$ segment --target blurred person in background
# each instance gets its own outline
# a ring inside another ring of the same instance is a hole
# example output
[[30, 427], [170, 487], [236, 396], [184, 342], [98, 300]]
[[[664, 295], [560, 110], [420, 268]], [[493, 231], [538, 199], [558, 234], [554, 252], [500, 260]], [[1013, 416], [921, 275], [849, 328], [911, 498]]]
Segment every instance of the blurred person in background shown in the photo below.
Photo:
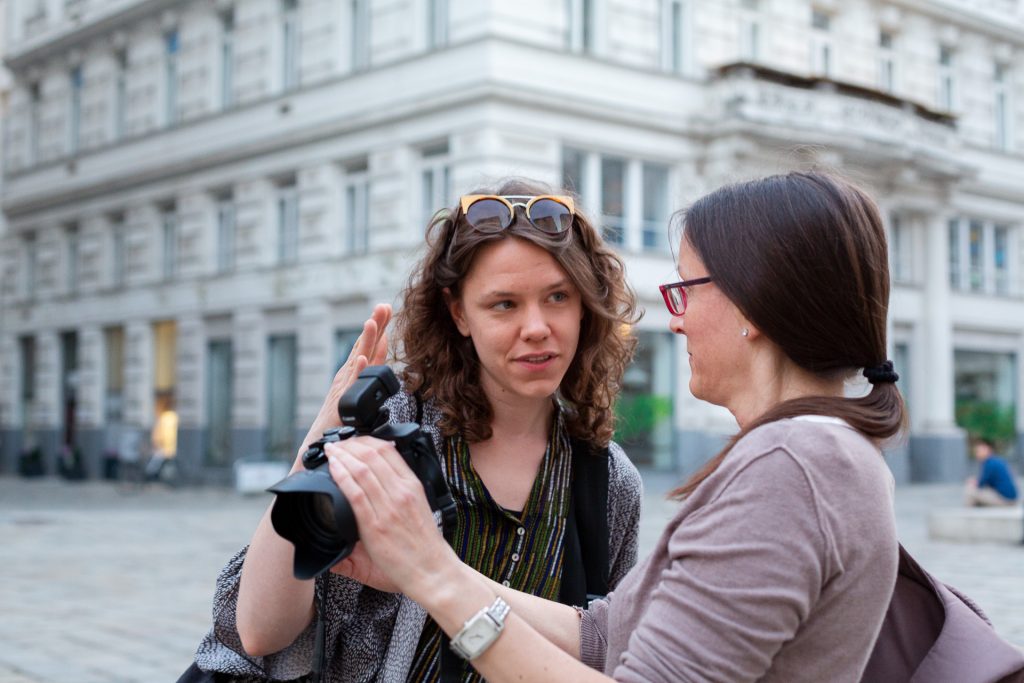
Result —
[[975, 443], [972, 450], [974, 457], [980, 464], [980, 472], [978, 477], [968, 477], [965, 486], [965, 503], [969, 506], [987, 506], [998, 507], [1015, 505], [1018, 501], [1018, 492], [1013, 475], [1006, 460], [995, 452], [995, 445], [990, 439], [978, 438]]

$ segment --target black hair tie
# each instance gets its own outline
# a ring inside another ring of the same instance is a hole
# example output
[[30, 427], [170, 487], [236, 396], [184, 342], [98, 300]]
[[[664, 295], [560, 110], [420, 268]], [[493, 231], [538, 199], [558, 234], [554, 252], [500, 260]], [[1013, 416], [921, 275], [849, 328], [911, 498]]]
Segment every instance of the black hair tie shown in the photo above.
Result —
[[864, 367], [863, 374], [872, 385], [883, 383], [894, 383], [898, 381], [899, 375], [894, 371], [894, 367], [891, 360], [887, 360], [873, 367]]

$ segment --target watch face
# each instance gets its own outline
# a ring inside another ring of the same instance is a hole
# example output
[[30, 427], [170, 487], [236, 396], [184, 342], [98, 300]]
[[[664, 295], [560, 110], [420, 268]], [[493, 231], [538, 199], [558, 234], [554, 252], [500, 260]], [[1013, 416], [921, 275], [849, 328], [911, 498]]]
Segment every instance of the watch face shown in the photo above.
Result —
[[493, 622], [481, 614], [481, 618], [473, 619], [459, 635], [459, 644], [472, 658], [479, 653], [497, 637], [498, 631]]

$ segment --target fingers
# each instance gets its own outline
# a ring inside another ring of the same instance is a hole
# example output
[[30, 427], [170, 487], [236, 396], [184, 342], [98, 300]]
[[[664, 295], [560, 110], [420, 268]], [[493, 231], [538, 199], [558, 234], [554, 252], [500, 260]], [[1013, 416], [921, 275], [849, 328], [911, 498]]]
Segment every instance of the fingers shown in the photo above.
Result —
[[422, 505], [429, 510], [422, 484], [405, 462], [392, 443], [369, 437], [360, 437], [328, 445], [325, 449], [329, 459], [329, 470], [341, 490], [348, 498], [350, 490], [360, 489], [355, 494], [360, 500], [350, 500], [360, 522], [364, 521], [363, 514], [373, 515], [365, 521], [377, 521], [406, 513], [411, 506]]
[[344, 442], [327, 444], [325, 449], [332, 478], [346, 496], [360, 522], [376, 520], [383, 512], [382, 508], [390, 503], [386, 490], [366, 461], [373, 457], [371, 447], [349, 440]]
[[372, 462], [366, 463], [371, 466], [377, 465], [381, 467], [386, 466], [391, 474], [385, 475], [384, 470], [380, 470], [380, 476], [393, 476], [408, 482], [419, 482], [418, 478], [398, 451], [393, 443], [370, 436], [357, 439], [374, 447], [377, 458]]
[[378, 304], [374, 309], [369, 319], [364, 323], [363, 330], [353, 349], [354, 352], [358, 350], [358, 354], [364, 355], [374, 364], [380, 364], [385, 361], [387, 350], [387, 338], [385, 332], [386, 328], [390, 321], [392, 313], [391, 305], [386, 304]]

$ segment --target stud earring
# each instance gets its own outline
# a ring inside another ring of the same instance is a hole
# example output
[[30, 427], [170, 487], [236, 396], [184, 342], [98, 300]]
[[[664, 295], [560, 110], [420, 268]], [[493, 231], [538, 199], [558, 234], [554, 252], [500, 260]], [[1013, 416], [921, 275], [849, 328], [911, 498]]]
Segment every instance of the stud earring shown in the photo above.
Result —
[[749, 335], [749, 331], [747, 328], [743, 328], [741, 332], [741, 336], [746, 337]]

